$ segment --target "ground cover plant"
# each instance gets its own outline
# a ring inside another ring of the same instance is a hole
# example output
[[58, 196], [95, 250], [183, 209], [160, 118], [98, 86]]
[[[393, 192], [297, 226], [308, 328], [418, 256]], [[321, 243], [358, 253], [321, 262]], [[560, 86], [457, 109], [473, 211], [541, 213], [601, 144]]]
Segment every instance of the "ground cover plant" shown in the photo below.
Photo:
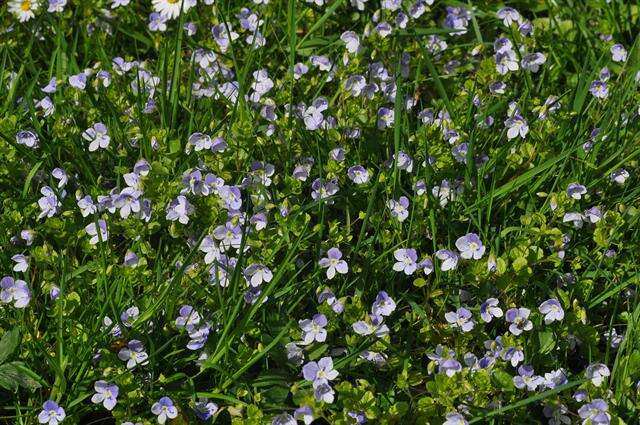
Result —
[[639, 182], [640, 12], [635, 2], [616, 0], [463, 1], [435, 0], [7, 0], [0, 9], [0, 422], [10, 424], [360, 424], [640, 424]]

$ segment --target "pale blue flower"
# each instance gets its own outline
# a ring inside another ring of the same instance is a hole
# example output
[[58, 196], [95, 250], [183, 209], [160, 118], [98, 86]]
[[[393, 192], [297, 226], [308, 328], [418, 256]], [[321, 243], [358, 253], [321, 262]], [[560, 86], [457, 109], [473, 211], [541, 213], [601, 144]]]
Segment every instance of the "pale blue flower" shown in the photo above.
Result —
[[6, 276], [0, 280], [0, 301], [5, 304], [13, 302], [15, 308], [23, 308], [27, 306], [31, 299], [31, 293], [25, 281], [21, 280], [14, 280], [14, 277]]
[[534, 371], [532, 367], [528, 365], [523, 365], [518, 368], [518, 376], [513, 377], [513, 382], [516, 388], [521, 389], [525, 388], [529, 391], [534, 391], [540, 386], [544, 385], [544, 380], [541, 376], [534, 375]]
[[444, 373], [449, 377], [453, 377], [457, 373], [462, 371], [462, 365], [456, 359], [456, 355], [455, 351], [447, 349], [441, 345], [438, 345], [434, 353], [427, 354], [427, 357], [438, 365], [438, 369], [439, 373]]
[[[39, 214], [38, 219], [45, 217], [52, 217], [57, 214], [60, 210], [62, 205], [57, 195], [50, 186], [43, 186], [40, 191], [43, 196], [38, 200], [38, 205], [41, 210], [40, 216]], [[60, 193], [64, 198], [65, 191]]]
[[131, 0], [111, 0], [112, 4], [111, 3], [111, 8], [114, 9], [121, 6], [128, 6]]
[[369, 174], [366, 168], [360, 165], [356, 165], [349, 168], [347, 172], [348, 177], [356, 184], [366, 184], [369, 180]]
[[157, 418], [159, 424], [164, 424], [167, 419], [173, 419], [177, 417], [178, 411], [173, 402], [170, 398], [165, 396], [161, 398], [156, 402], [152, 405], [151, 412], [158, 417]]
[[267, 267], [261, 264], [252, 264], [245, 268], [244, 273], [245, 277], [249, 282], [251, 286], [256, 287], [260, 286], [263, 283], [267, 283], [271, 281], [273, 277], [271, 270]]
[[314, 418], [313, 414], [313, 410], [311, 407], [307, 406], [301, 406], [294, 411], [294, 418], [298, 420], [302, 420], [305, 425], [309, 425], [313, 422]]
[[516, 114], [505, 121], [505, 125], [508, 129], [507, 136], [509, 140], [519, 136], [523, 139], [525, 138], [529, 130], [528, 124], [526, 120], [520, 115]]
[[609, 94], [607, 85], [606, 81], [596, 80], [592, 82], [589, 90], [593, 96], [599, 99], [605, 99], [607, 98]]
[[614, 171], [610, 176], [610, 180], [622, 186], [625, 182], [630, 176], [629, 172], [622, 168], [621, 169]]
[[378, 337], [382, 337], [388, 334], [389, 330], [388, 326], [383, 323], [383, 317], [375, 314], [367, 315], [368, 320], [358, 321], [352, 324], [352, 329], [358, 334], [364, 336], [374, 334]]
[[472, 318], [472, 313], [467, 309], [462, 307], [453, 312], [453, 311], [445, 313], [445, 318], [450, 325], [454, 328], [458, 328], [464, 333], [471, 331], [475, 325], [475, 324]]
[[38, 421], [40, 424], [57, 425], [65, 419], [66, 415], [65, 410], [54, 401], [52, 400], [47, 400], [43, 405], [43, 409], [38, 415]]
[[324, 342], [327, 336], [327, 332], [325, 328], [328, 322], [326, 316], [323, 314], [315, 314], [312, 319], [301, 320], [298, 322], [302, 331], [303, 345], [309, 345], [315, 341], [320, 342]]
[[176, 199], [172, 200], [167, 206], [166, 213], [166, 219], [172, 221], [177, 221], [182, 224], [188, 224], [189, 220], [189, 215], [193, 213], [196, 210], [194, 208], [184, 195], [179, 195]]
[[17, 272], [21, 272], [25, 273], [28, 269], [29, 266], [28, 261], [28, 257], [24, 255], [20, 254], [16, 254], [11, 257], [11, 260], [15, 262], [16, 263], [13, 268], [13, 271]]
[[104, 242], [108, 240], [109, 233], [107, 227], [106, 221], [101, 219], [97, 221], [97, 227], [95, 222], [90, 223], [89, 225], [85, 226], [85, 231], [91, 238], [88, 242], [92, 245], [96, 245], [97, 243]]
[[334, 247], [327, 251], [327, 257], [321, 258], [318, 265], [322, 268], [326, 268], [326, 275], [328, 279], [333, 279], [336, 273], [345, 274], [348, 272], [348, 265], [346, 261], [342, 259], [342, 254], [339, 249]]
[[480, 309], [481, 317], [483, 321], [488, 323], [491, 322], [494, 317], [499, 318], [503, 316], [503, 310], [498, 306], [499, 302], [496, 298], [488, 298], [485, 302], [481, 304]]
[[539, 307], [540, 313], [544, 314], [544, 318], [545, 324], [549, 324], [555, 321], [562, 321], [564, 317], [564, 311], [561, 305], [557, 299], [550, 299], [543, 302]]
[[318, 362], [312, 361], [304, 365], [303, 370], [303, 375], [306, 380], [313, 383], [316, 386], [322, 384], [326, 384], [330, 381], [334, 380], [340, 374], [335, 370], [333, 368], [333, 362], [331, 357], [323, 357]]
[[512, 308], [506, 311], [505, 320], [511, 324], [509, 327], [509, 331], [516, 336], [521, 334], [524, 331], [528, 331], [533, 328], [533, 324], [528, 318], [530, 314], [530, 310], [526, 308]]
[[604, 364], [600, 363], [595, 363], [590, 365], [586, 368], [585, 373], [586, 378], [591, 380], [594, 385], [600, 387], [610, 375], [610, 371], [608, 367]]
[[104, 149], [108, 147], [110, 142], [110, 136], [108, 136], [108, 131], [106, 127], [103, 123], [99, 122], [93, 125], [94, 126], [87, 129], [82, 133], [82, 137], [86, 140], [90, 142], [88, 150], [91, 152], [95, 151], [100, 148]]
[[608, 412], [608, 404], [602, 399], [595, 399], [590, 403], [583, 405], [578, 411], [579, 416], [583, 419], [582, 425], [609, 425], [611, 420], [611, 416]]
[[524, 70], [527, 70], [533, 73], [537, 73], [542, 65], [546, 62], [546, 56], [540, 52], [536, 52], [524, 56], [521, 61], [521, 65]]
[[558, 369], [544, 374], [544, 384], [545, 388], [552, 389], [565, 384], [569, 382], [567, 377], [565, 373], [562, 369]]
[[396, 308], [396, 304], [394, 300], [384, 291], [380, 291], [377, 295], [375, 301], [372, 306], [372, 314], [382, 316], [387, 316], [391, 315]]
[[453, 412], [455, 413], [448, 413], [445, 418], [445, 423], [444, 421], [443, 425], [468, 425], [468, 421], [466, 420], [462, 414], [457, 413]]
[[614, 44], [610, 49], [610, 51], [612, 55], [612, 60], [615, 62], [625, 62], [627, 59], [627, 51], [622, 44]]
[[441, 260], [441, 271], [447, 271], [456, 269], [458, 262], [459, 256], [455, 252], [445, 249], [441, 249], [435, 252], [435, 256]]
[[340, 38], [345, 44], [346, 49], [349, 53], [354, 54], [358, 53], [360, 46], [360, 40], [358, 36], [355, 32], [351, 31], [344, 31], [340, 37]]
[[197, 417], [203, 421], [207, 421], [218, 413], [219, 409], [218, 405], [216, 403], [210, 402], [206, 399], [201, 399], [195, 403], [194, 410]]
[[483, 256], [485, 252], [485, 248], [477, 234], [473, 233], [469, 233], [457, 239], [455, 244], [460, 253], [461, 258], [466, 259], [472, 259], [479, 260]]
[[136, 321], [139, 316], [140, 313], [138, 307], [134, 306], [127, 308], [126, 310], [122, 312], [120, 318], [123, 323], [124, 326], [128, 327], [132, 327], [133, 323]]
[[271, 423], [271, 425], [297, 425], [297, 421], [294, 417], [287, 413], [283, 413], [274, 417]]
[[582, 199], [582, 195], [586, 195], [587, 191], [586, 187], [578, 183], [570, 183], [567, 188], [567, 195], [572, 198], [578, 200]]
[[95, 404], [102, 404], [104, 408], [110, 411], [114, 408], [117, 402], [117, 398], [119, 393], [119, 389], [117, 385], [108, 382], [103, 380], [95, 381], [94, 390], [97, 392], [92, 396], [91, 401]]
[[127, 362], [127, 369], [132, 369], [139, 365], [144, 365], [148, 364], [148, 355], [145, 351], [144, 346], [141, 341], [133, 339], [128, 342], [127, 347], [123, 348], [119, 351], [118, 356], [121, 360]]
[[31, 131], [19, 131], [16, 135], [16, 143], [35, 149], [39, 146], [39, 139], [36, 133]]
[[407, 275], [412, 275], [416, 270], [418, 266], [417, 261], [417, 255], [416, 250], [411, 248], [406, 249], [398, 249], [394, 251], [394, 257], [396, 261], [393, 266], [393, 270], [399, 272], [403, 272]]
[[87, 79], [87, 75], [83, 72], [81, 72], [81, 73], [70, 76], [68, 80], [69, 84], [73, 87], [80, 90], [84, 90], [86, 85]]
[[329, 384], [325, 383], [320, 383], [314, 386], [314, 395], [316, 400], [324, 402], [329, 404], [333, 403], [335, 395], [335, 391], [333, 389]]
[[391, 216], [395, 218], [400, 222], [402, 222], [408, 218], [409, 212], [408, 210], [409, 206], [409, 200], [406, 196], [402, 196], [397, 200], [390, 200], [386, 203], [391, 212]]
[[503, 7], [496, 13], [497, 17], [502, 20], [505, 26], [510, 27], [512, 23], [520, 23], [522, 20], [520, 13], [515, 9], [511, 7]]

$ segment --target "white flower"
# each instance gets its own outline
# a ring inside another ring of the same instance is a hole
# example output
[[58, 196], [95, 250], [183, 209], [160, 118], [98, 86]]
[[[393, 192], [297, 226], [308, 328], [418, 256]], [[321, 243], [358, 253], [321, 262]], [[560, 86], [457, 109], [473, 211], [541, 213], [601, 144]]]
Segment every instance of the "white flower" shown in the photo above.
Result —
[[114, 9], [121, 6], [127, 6], [130, 2], [130, 0], [110, 0], [112, 1], [111, 8]]
[[9, 2], [8, 8], [9, 12], [10, 12], [16, 16], [20, 22], [26, 22], [35, 17], [34, 13], [38, 8], [38, 1], [22, 0], [13, 0]]
[[180, 16], [181, 9], [182, 4], [182, 12], [185, 13], [191, 8], [196, 5], [196, 0], [152, 0], [153, 7], [155, 11], [159, 13], [164, 17], [168, 19], [174, 19]]

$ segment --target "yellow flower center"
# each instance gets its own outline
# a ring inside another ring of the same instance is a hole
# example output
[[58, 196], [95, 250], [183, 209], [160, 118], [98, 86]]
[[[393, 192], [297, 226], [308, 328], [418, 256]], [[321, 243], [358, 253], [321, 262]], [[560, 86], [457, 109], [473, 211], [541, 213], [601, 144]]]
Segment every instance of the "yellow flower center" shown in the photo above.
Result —
[[182, 0], [167, 0], [169, 4], [174, 4], [179, 2], [180, 1]]
[[20, 7], [21, 7], [21, 10], [25, 12], [29, 11], [31, 8], [31, 1], [25, 0], [27, 1], [23, 1]]

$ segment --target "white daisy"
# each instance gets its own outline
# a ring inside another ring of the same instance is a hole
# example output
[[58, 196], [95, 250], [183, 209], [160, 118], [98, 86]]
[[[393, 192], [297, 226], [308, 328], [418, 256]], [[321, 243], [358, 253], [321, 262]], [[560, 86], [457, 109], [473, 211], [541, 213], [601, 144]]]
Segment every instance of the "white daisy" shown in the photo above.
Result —
[[9, 4], [8, 8], [10, 12], [16, 16], [20, 22], [25, 22], [35, 17], [34, 13], [38, 6], [38, 2], [34, 0], [33, 1], [27, 0], [12, 0]]
[[196, 0], [151, 0], [155, 11], [159, 13], [168, 19], [174, 19], [180, 16], [181, 4], [182, 6], [182, 12], [185, 13], [192, 7], [196, 5]]

